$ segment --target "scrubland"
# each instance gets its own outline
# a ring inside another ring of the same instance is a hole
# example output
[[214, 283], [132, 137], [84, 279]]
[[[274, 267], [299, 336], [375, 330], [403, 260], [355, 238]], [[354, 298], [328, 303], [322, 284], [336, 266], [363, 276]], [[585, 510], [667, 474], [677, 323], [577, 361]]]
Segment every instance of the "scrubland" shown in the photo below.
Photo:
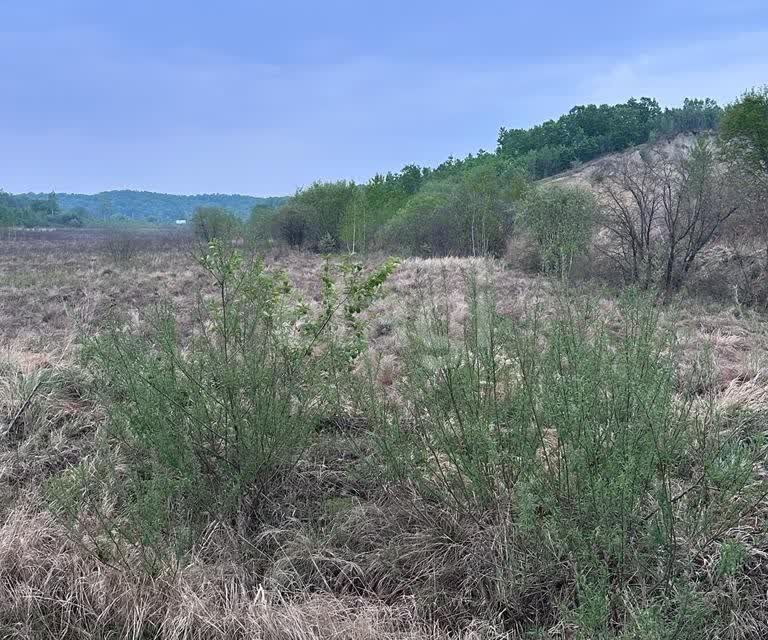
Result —
[[[528, 271], [522, 258], [409, 258], [385, 267], [386, 257], [368, 256], [360, 269], [331, 267], [316, 254], [287, 250], [269, 252], [261, 266], [217, 246], [208, 258], [183, 233], [135, 232], [120, 245], [96, 231], [26, 232], [0, 241], [0, 638], [764, 638], [768, 632], [768, 507], [765, 450], [768, 415], [768, 325], [762, 311], [745, 307], [709, 271], [676, 296], [661, 300], [611, 286], [609, 278], [575, 276], [568, 285]], [[727, 264], [727, 248], [714, 247], [710, 263]]]

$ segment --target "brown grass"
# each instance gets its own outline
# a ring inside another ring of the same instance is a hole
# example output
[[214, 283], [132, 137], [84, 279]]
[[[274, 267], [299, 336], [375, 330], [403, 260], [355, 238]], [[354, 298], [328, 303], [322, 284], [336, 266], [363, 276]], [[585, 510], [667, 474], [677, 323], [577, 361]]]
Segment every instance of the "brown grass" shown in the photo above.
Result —
[[[104, 411], [88, 397], [86, 374], [77, 367], [77, 335], [97, 331], [109, 316], [138, 317], [160, 300], [172, 301], [183, 324], [193, 315], [197, 295], [208, 283], [186, 243], [174, 238], [153, 238], [131, 261], [115, 263], [96, 232], [24, 233], [15, 240], [0, 240], [0, 517], [0, 638], [156, 638], [173, 639], [260, 638], [275, 639], [514, 638], [535, 624], [553, 638], [574, 638], [576, 631], [560, 613], [575, 591], [571, 567], [553, 550], [512, 560], [506, 556], [514, 531], [505, 520], [465, 523], [401, 490], [369, 471], [358, 473], [369, 454], [369, 443], [340, 434], [325, 439], [304, 456], [286, 494], [275, 504], [274, 519], [258, 540], [245, 540], [224, 527], [212, 528], [187, 561], [154, 577], [105, 564], [75, 544], [55, 516], [46, 511], [43, 491], [46, 479], [88, 456]], [[466, 274], [473, 273], [494, 289], [499, 311], [515, 319], [535, 307], [552, 314], [557, 291], [552, 282], [497, 261], [447, 258], [437, 260], [405, 259], [386, 286], [384, 294], [368, 312], [370, 347], [380, 385], [394, 390], [400, 373], [404, 325], [427, 293], [436, 296], [456, 338], [467, 316]], [[716, 373], [706, 389], [722, 413], [768, 415], [768, 336], [764, 317], [732, 305], [687, 299], [662, 311], [664, 320], [681, 337], [682, 367], [693, 367], [707, 344]], [[733, 604], [733, 638], [763, 637], [765, 615], [750, 607], [767, 607], [765, 593], [756, 596], [755, 585], [768, 585], [765, 568], [768, 550], [758, 510], [727, 536], [746, 542], [749, 573], [713, 595], [712, 606]], [[306, 299], [317, 302], [322, 259], [314, 255], [283, 250], [267, 256], [267, 264], [284, 269]], [[703, 576], [715, 571], [721, 546], [717, 542], [701, 558]], [[608, 293], [596, 300], [599, 314], [616, 316], [616, 300]]]
[[150, 578], [106, 567], [74, 546], [49, 514], [17, 507], [8, 515], [0, 533], [0, 633], [3, 638], [121, 638], [206, 639], [255, 638], [305, 640], [335, 639], [366, 640], [433, 638], [446, 637], [420, 624], [407, 606], [389, 606], [359, 598], [341, 598], [326, 594], [308, 594], [291, 597], [279, 592], [272, 592], [253, 582], [246, 568], [227, 561], [226, 556], [212, 562], [220, 536], [214, 530], [195, 556], [171, 573]]

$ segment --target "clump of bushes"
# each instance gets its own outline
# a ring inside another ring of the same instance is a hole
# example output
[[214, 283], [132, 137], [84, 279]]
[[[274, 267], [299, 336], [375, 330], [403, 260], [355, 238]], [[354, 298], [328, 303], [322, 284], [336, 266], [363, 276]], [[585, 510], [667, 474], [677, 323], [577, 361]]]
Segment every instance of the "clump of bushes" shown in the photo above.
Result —
[[[497, 314], [491, 288], [469, 279], [469, 313], [462, 339], [456, 340], [438, 301], [426, 304], [410, 321], [401, 380], [397, 384], [404, 403], [385, 418], [379, 440], [381, 456], [393, 479], [417, 490], [423, 499], [450, 511], [454, 518], [506, 540], [496, 551], [496, 572], [484, 578], [486, 604], [521, 632], [532, 627], [520, 620], [538, 620], [536, 626], [568, 621], [585, 637], [662, 637], [667, 624], [678, 630], [677, 637], [700, 638], [724, 622], [704, 614], [707, 589], [699, 564], [715, 543], [731, 544], [727, 532], [765, 496], [765, 484], [755, 479], [753, 465], [765, 454], [763, 441], [744, 440], [724, 426], [703, 400], [680, 381], [674, 364], [674, 340], [659, 325], [657, 309], [646, 298], [627, 293], [615, 319], [598, 314], [592, 304], [566, 299], [550, 319], [534, 314], [516, 323]], [[525, 607], [533, 586], [525, 580], [516, 586], [509, 581], [534, 572], [538, 593], [530, 609]]]
[[591, 193], [577, 187], [565, 186], [546, 186], [532, 189], [522, 203], [520, 221], [521, 225], [531, 236], [536, 243], [544, 270], [556, 274], [562, 279], [566, 279], [572, 267], [574, 259], [587, 253], [592, 236], [596, 205], [594, 198]]
[[222, 242], [232, 241], [240, 231], [241, 222], [234, 214], [220, 207], [207, 206], [197, 208], [194, 213], [191, 222], [193, 232], [198, 239], [207, 245], [215, 240]]
[[141, 239], [135, 231], [125, 228], [114, 227], [107, 229], [103, 245], [104, 250], [115, 263], [126, 263], [132, 260], [139, 252], [142, 246]]
[[125, 548], [137, 545], [150, 571], [166, 560], [169, 547], [183, 553], [212, 522], [228, 523], [244, 533], [258, 519], [261, 508], [304, 451], [314, 424], [324, 417], [337, 413], [337, 396], [328, 381], [349, 368], [361, 349], [363, 324], [359, 318], [394, 267], [392, 260], [368, 275], [357, 265], [344, 266], [342, 282], [336, 280], [329, 265], [325, 271], [322, 306], [315, 313], [295, 296], [284, 274], [268, 271], [259, 259], [246, 264], [241, 255], [215, 240], [201, 263], [213, 281], [213, 292], [200, 300], [194, 335], [187, 339], [181, 335], [172, 308], [157, 308], [144, 325], [126, 328], [115, 325], [101, 335], [85, 341], [84, 356], [110, 413], [101, 437], [99, 454], [68, 472], [53, 486], [53, 501], [69, 517], [78, 536], [100, 556], [115, 561], [124, 560]]
[[[456, 331], [440, 294], [420, 290], [404, 321], [400, 375], [386, 391], [375, 384], [375, 371], [365, 367], [367, 342], [363, 314], [394, 268], [392, 261], [369, 273], [356, 263], [324, 268], [317, 307], [302, 304], [282, 274], [245, 260], [224, 243], [214, 242], [201, 263], [212, 279], [192, 336], [181, 335], [171, 309], [160, 308], [145, 325], [112, 328], [86, 341], [84, 354], [108, 414], [95, 454], [62, 475], [50, 486], [53, 503], [67, 519], [74, 539], [104, 562], [156, 574], [169, 569], [217, 524], [238, 534], [256, 582], [282, 593], [317, 590], [396, 603], [412, 601], [419, 617], [456, 631], [482, 620], [490, 637], [546, 636], [553, 629], [569, 629], [585, 638], [652, 638], [717, 636], [746, 605], [729, 590], [751, 562], [740, 527], [763, 502], [767, 487], [755, 469], [765, 454], [765, 440], [755, 427], [761, 418], [718, 415], [699, 382], [709, 374], [703, 363], [690, 381], [678, 371], [674, 336], [663, 328], [652, 299], [630, 290], [611, 311], [568, 293], [551, 312], [533, 309], [520, 320], [498, 314], [492, 286], [467, 273], [467, 317]], [[326, 496], [315, 486], [324, 483], [381, 489], [365, 496], [341, 490]], [[290, 491], [302, 491], [320, 503], [281, 512]], [[353, 428], [341, 435], [328, 433], [353, 409]]]
[[506, 233], [511, 225], [511, 210], [505, 202], [494, 197], [475, 192], [464, 185], [446, 182], [433, 185], [413, 196], [403, 208], [382, 230], [380, 236], [381, 244], [387, 248], [403, 250], [410, 254], [428, 257], [461, 256], [499, 256], [503, 254], [506, 244]]

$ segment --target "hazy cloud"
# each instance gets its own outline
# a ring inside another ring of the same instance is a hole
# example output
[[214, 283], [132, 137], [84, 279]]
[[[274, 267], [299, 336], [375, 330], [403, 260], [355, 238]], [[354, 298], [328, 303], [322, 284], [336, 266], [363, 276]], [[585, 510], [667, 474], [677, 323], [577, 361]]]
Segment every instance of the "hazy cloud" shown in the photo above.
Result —
[[[339, 13], [303, 15], [293, 23], [279, 22], [279, 14], [255, 29], [233, 18], [184, 13], [173, 19], [164, 3], [155, 14], [100, 15], [96, 3], [77, 15], [62, 3], [59, 20], [38, 21], [20, 10], [15, 20], [0, 23], [0, 137], [4, 150], [0, 160], [0, 187], [13, 191], [42, 190], [94, 191], [121, 186], [179, 192], [241, 192], [265, 195], [288, 193], [314, 179], [351, 178], [362, 181], [378, 171], [395, 170], [410, 162], [434, 165], [450, 155], [462, 156], [479, 148], [493, 149], [499, 126], [526, 126], [559, 115], [577, 103], [622, 101], [631, 96], [649, 95], [674, 105], [687, 96], [710, 96], [726, 102], [768, 76], [768, 21], [735, 32], [720, 13], [692, 18], [696, 33], [680, 30], [679, 38], [666, 22], [641, 38], [607, 30], [603, 39], [583, 37], [576, 47], [570, 21], [581, 19], [585, 30], [596, 29], [587, 13], [571, 11], [571, 5], [551, 9], [548, 27], [537, 12], [515, 14], [516, 21], [464, 9], [463, 17], [446, 12], [433, 17], [422, 4], [406, 15], [406, 3], [392, 5], [402, 13], [376, 14], [361, 8], [348, 25]], [[732, 14], [760, 10], [744, 1]], [[627, 14], [621, 28], [632, 30], [634, 16]], [[339, 10], [340, 2], [332, 2], [327, 11]], [[325, 30], [311, 30], [313, 20]]]

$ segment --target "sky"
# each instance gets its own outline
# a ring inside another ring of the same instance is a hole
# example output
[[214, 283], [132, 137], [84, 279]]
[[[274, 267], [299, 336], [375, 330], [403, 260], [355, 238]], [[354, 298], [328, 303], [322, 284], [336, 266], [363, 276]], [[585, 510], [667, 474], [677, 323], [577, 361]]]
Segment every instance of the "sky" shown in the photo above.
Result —
[[289, 194], [314, 180], [351, 179], [362, 182], [378, 172], [395, 171], [410, 163], [435, 166], [450, 156], [462, 157], [481, 148], [494, 150], [499, 127], [528, 127], [566, 112], [575, 104], [622, 102], [633, 96], [655, 96], [663, 106], [680, 104], [684, 97], [713, 97], [724, 105], [752, 86], [768, 83], [768, 0], [645, 0], [631, 3], [618, 0], [438, 1], [210, 1], [0, 0], [0, 188], [10, 192], [92, 192], [126, 188], [177, 193], [239, 193], [264, 196]]

